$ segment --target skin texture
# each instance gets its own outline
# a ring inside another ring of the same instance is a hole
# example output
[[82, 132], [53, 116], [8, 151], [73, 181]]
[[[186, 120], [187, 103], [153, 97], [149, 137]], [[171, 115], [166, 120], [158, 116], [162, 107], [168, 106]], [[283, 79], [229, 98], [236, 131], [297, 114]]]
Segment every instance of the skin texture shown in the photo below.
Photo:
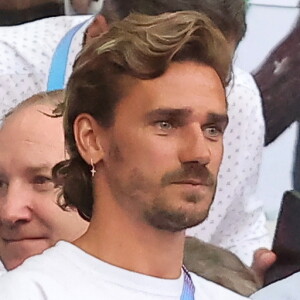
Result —
[[0, 131], [0, 253], [1, 259], [8, 270], [15, 268], [30, 256], [40, 253], [54, 244], [61, 239], [72, 241], [80, 236], [87, 229], [87, 223], [80, 218], [76, 211], [68, 212], [63, 211], [56, 203], [57, 191], [51, 181], [51, 168], [58, 162], [65, 158], [64, 143], [61, 118], [54, 119], [44, 115], [40, 112], [51, 113], [51, 108], [43, 105], [35, 105], [23, 108], [9, 116]]
[[86, 114], [79, 115], [74, 123], [75, 135], [80, 153], [87, 162], [93, 159], [97, 172], [94, 178], [95, 201], [93, 215], [89, 229], [75, 244], [87, 252], [109, 263], [137, 272], [164, 278], [175, 278], [179, 276], [183, 257], [184, 229], [202, 222], [206, 217], [214, 195], [217, 175], [223, 152], [223, 132], [227, 124], [227, 113], [224, 89], [218, 76], [212, 68], [191, 62], [172, 63], [164, 76], [151, 80], [133, 80], [127, 83], [127, 90], [116, 108], [114, 125], [107, 129], [101, 128], [93, 118]]

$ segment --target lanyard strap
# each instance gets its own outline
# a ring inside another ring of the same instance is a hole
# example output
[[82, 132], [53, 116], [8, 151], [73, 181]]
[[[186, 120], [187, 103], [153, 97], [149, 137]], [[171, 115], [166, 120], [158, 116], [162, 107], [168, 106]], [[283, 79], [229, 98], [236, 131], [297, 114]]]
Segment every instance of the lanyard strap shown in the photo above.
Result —
[[51, 64], [48, 79], [47, 87], [47, 91], [51, 91], [65, 88], [64, 87], [65, 77], [66, 72], [67, 62], [70, 46], [73, 38], [76, 33], [86, 22], [86, 20], [71, 29], [67, 32], [58, 45], [54, 53]]
[[184, 272], [184, 283], [182, 293], [180, 299], [181, 300], [194, 300], [195, 288], [194, 284], [193, 283], [190, 275], [187, 269], [183, 266], [182, 268]]

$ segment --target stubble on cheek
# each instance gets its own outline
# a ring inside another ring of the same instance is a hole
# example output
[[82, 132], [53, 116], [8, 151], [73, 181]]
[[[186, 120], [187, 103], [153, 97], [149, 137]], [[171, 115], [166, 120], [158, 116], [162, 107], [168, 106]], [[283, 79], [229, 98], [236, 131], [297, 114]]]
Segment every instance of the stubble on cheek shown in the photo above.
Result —
[[[149, 173], [150, 178], [146, 176], [138, 166], [131, 165], [131, 170], [120, 148], [117, 144], [112, 144], [109, 153], [111, 161], [110, 178], [112, 189], [117, 200], [123, 208], [142, 219], [146, 223], [158, 229], [174, 232], [180, 231], [197, 225], [203, 222], [207, 217], [210, 206], [214, 195], [216, 183], [214, 178], [210, 172], [203, 167], [199, 167], [192, 165], [166, 174], [161, 178], [157, 178], [157, 183]], [[209, 194], [203, 195], [196, 193], [181, 194], [180, 197], [183, 202], [182, 205], [175, 203], [178, 199], [172, 199], [168, 196], [164, 194], [164, 189], [171, 185], [173, 181], [179, 181], [190, 177], [195, 178], [199, 178], [211, 186]], [[207, 201], [206, 206], [199, 210], [185, 207], [185, 204], [193, 206], [201, 205], [202, 201]]]
[[123, 162], [124, 160], [124, 159], [119, 146], [115, 143], [112, 143], [112, 144], [109, 150], [109, 156], [113, 161], [118, 162]]
[[150, 178], [144, 175], [141, 169], [133, 163], [129, 162], [125, 157], [120, 147], [114, 142], [109, 150], [109, 158], [110, 162], [109, 164], [108, 175], [111, 188], [116, 199], [123, 207], [130, 211], [137, 210], [142, 210], [151, 203], [151, 199], [154, 197], [158, 190], [157, 185], [153, 184]]

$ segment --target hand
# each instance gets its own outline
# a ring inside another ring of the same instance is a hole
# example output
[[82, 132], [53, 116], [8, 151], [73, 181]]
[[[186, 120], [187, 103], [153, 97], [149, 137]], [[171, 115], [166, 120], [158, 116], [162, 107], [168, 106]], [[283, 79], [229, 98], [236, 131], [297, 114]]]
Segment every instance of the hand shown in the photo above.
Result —
[[265, 248], [261, 248], [257, 250], [256, 250], [254, 254], [252, 266], [251, 265], [252, 270], [256, 273], [258, 279], [261, 285], [263, 284], [265, 274], [267, 270], [276, 260], [276, 256], [274, 252]]

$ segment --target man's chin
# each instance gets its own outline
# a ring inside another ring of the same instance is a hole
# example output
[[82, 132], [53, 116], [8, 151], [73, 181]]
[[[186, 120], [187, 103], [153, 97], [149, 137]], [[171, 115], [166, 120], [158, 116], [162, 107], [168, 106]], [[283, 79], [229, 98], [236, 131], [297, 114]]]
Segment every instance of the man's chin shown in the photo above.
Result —
[[4, 260], [3, 259], [3, 264], [6, 270], [10, 271], [16, 268], [22, 264], [27, 258], [28, 257], [24, 258], [25, 257], [21, 258], [15, 258], [11, 260], [10, 259]]
[[208, 210], [204, 211], [198, 212], [192, 211], [194, 212], [176, 212], [162, 211], [158, 211], [154, 214], [150, 214], [146, 215], [146, 219], [150, 225], [160, 230], [163, 230], [171, 232], [177, 232], [182, 231], [200, 224], [207, 218], [208, 214]]

